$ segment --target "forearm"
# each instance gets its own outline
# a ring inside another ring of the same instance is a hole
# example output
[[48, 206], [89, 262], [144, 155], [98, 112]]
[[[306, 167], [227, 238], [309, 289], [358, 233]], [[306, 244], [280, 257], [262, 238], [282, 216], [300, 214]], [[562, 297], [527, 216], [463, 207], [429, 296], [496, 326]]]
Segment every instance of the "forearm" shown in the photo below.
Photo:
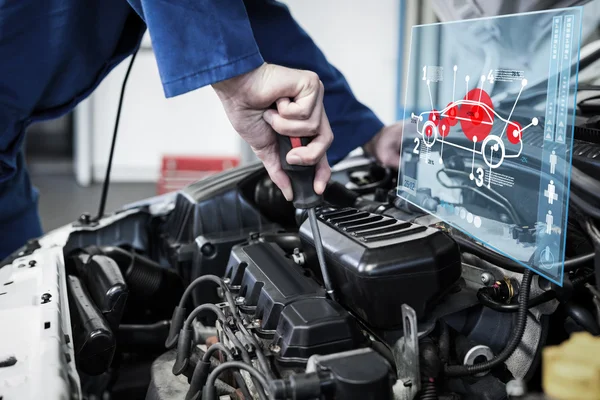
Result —
[[148, 27], [164, 90], [167, 97], [173, 97], [201, 87], [241, 75], [257, 68], [264, 63], [254, 38], [242, 0], [127, 0], [142, 18]]

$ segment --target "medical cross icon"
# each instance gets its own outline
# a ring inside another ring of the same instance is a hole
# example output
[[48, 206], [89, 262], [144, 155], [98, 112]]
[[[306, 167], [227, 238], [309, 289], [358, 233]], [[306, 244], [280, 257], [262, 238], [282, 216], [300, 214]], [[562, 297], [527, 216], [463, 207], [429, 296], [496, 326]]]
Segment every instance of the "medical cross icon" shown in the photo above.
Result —
[[548, 198], [548, 203], [553, 205], [553, 201], [558, 199], [558, 195], [556, 194], [554, 182], [553, 183], [552, 179], [548, 185], [547, 190], [544, 190], [544, 196]]

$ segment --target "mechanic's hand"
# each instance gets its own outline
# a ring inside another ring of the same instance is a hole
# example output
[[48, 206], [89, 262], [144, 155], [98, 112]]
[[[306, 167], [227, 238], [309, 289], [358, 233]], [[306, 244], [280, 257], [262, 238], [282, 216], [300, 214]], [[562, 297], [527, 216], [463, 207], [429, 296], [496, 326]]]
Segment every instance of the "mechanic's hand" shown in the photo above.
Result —
[[395, 124], [383, 127], [368, 143], [363, 146], [368, 155], [375, 157], [380, 164], [386, 167], [391, 167], [396, 169], [399, 167], [403, 125], [402, 121]]
[[[287, 200], [292, 200], [293, 196], [291, 184], [287, 175], [281, 168], [276, 132], [287, 136], [304, 137], [309, 136], [314, 138], [309, 145], [291, 150], [286, 157], [289, 164], [306, 165], [316, 165], [314, 189], [319, 195], [323, 192], [331, 174], [325, 154], [333, 139], [333, 134], [324, 110], [323, 101], [324, 89], [322, 83], [314, 72], [297, 70], [269, 64], [264, 64], [257, 69], [245, 74], [213, 85], [234, 128], [250, 146], [265, 166], [272, 180], [282, 191]], [[276, 102], [277, 110], [269, 108]]]

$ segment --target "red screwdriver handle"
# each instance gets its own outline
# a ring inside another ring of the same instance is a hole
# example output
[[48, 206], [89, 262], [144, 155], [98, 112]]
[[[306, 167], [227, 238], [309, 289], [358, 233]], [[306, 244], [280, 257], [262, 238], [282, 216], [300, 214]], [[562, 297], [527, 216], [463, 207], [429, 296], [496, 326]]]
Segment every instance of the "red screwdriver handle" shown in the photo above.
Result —
[[293, 205], [298, 209], [303, 209], [312, 208], [322, 203], [322, 196], [318, 195], [314, 190], [314, 183], [316, 167], [314, 165], [310, 166], [297, 165], [289, 164], [286, 159], [287, 155], [292, 149], [308, 145], [312, 139], [311, 137], [290, 137], [278, 134], [278, 140], [281, 166], [290, 179], [293, 192]]

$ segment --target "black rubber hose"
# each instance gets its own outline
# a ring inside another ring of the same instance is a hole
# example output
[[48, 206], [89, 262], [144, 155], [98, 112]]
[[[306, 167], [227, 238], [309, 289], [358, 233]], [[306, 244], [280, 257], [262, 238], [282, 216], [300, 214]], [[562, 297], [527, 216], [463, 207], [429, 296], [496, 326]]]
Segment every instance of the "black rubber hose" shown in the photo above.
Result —
[[600, 327], [594, 318], [594, 316], [588, 310], [581, 306], [572, 302], [568, 302], [564, 304], [567, 315], [573, 319], [577, 324], [591, 334], [595, 336], [600, 336]]
[[91, 256], [104, 255], [115, 261], [119, 267], [127, 284], [129, 291], [128, 303], [125, 314], [134, 317], [133, 321], [137, 323], [147, 322], [147, 319], [138, 317], [146, 310], [152, 310], [152, 314], [158, 319], [168, 319], [184, 290], [184, 285], [180, 277], [174, 270], [166, 268], [149, 258], [129, 250], [113, 246], [87, 246], [82, 250]]
[[[258, 370], [250, 365], [243, 362], [235, 361], [229, 361], [220, 365], [213, 370], [209, 376], [206, 384], [203, 390], [202, 400], [216, 400], [215, 390], [214, 386], [217, 378], [224, 370], [233, 368], [242, 369], [248, 372], [255, 380], [259, 382], [262, 388], [257, 386], [256, 388], [259, 393], [266, 392], [269, 386], [266, 377]], [[273, 399], [268, 393], [266, 398]]]
[[266, 233], [261, 235], [260, 239], [266, 242], [271, 242], [276, 244], [287, 253], [292, 253], [295, 248], [301, 248], [302, 244], [298, 233], [286, 232], [284, 233]]
[[519, 308], [517, 316], [517, 322], [513, 336], [505, 348], [495, 357], [491, 360], [472, 365], [446, 365], [444, 371], [447, 376], [467, 376], [489, 371], [491, 369], [505, 362], [515, 351], [522, 339], [526, 326], [528, 314], [529, 298], [531, 288], [532, 274], [531, 270], [525, 270], [521, 284], [521, 289], [519, 295]]

